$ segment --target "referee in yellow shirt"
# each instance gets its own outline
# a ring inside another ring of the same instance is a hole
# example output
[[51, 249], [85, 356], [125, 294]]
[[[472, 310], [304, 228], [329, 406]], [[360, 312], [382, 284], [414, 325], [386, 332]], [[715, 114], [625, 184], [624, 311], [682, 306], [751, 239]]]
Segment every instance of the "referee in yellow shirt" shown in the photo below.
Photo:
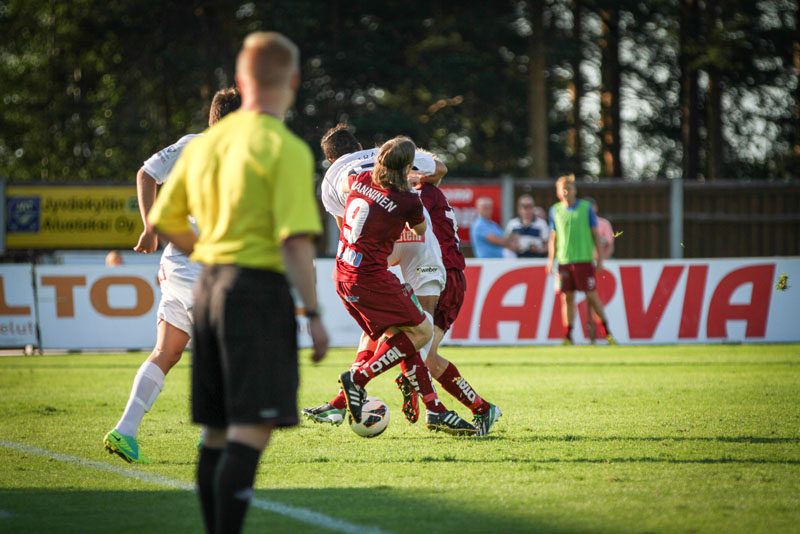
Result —
[[[188, 144], [148, 215], [148, 222], [165, 237], [205, 266], [196, 286], [192, 387], [192, 411], [194, 422], [204, 425], [205, 435], [196, 472], [206, 531], [222, 533], [240, 532], [250, 499], [258, 461], [274, 427], [298, 424], [297, 399], [298, 376], [295, 308], [286, 275], [301, 297], [310, 323], [314, 362], [324, 358], [329, 340], [318, 314], [313, 272], [313, 245], [309, 236], [322, 232], [313, 187], [313, 156], [308, 146], [286, 128], [282, 121], [292, 103], [299, 83], [299, 51], [296, 45], [282, 34], [259, 31], [247, 37], [236, 61], [236, 82], [242, 96], [241, 108], [217, 123], [207, 133]], [[196, 237], [186, 219], [192, 213], [201, 233]]]

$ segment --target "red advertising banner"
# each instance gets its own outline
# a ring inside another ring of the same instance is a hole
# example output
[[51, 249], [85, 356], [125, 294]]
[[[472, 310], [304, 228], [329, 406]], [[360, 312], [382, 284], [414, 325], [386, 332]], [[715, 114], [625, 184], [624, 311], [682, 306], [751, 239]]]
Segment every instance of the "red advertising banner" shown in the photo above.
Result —
[[444, 194], [455, 213], [459, 237], [462, 243], [468, 244], [470, 240], [470, 226], [476, 216], [475, 203], [479, 197], [489, 197], [494, 204], [492, 219], [502, 227], [506, 226], [501, 216], [502, 204], [502, 191], [500, 185], [441, 185], [440, 189]]

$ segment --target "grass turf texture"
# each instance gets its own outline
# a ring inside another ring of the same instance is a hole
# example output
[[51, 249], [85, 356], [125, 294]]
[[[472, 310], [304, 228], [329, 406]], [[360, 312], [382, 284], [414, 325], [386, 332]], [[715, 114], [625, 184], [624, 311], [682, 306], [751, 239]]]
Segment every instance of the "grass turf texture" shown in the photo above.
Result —
[[[403, 418], [393, 372], [372, 382], [367, 390], [387, 402], [393, 418], [386, 432], [376, 439], [359, 438], [344, 425], [335, 427], [303, 421], [299, 428], [277, 432], [257, 471], [256, 498], [310, 509], [351, 523], [395, 533], [570, 532], [648, 533], [673, 532], [798, 532], [800, 514], [800, 345], [716, 345], [668, 347], [615, 347], [443, 348], [442, 355], [451, 359], [480, 394], [502, 408], [504, 414], [488, 438], [457, 438], [428, 432], [422, 423], [411, 426]], [[0, 441], [28, 445], [132, 471], [136, 470], [193, 484], [198, 429], [188, 419], [189, 354], [169, 373], [165, 389], [139, 429], [144, 452], [154, 463], [149, 466], [130, 466], [104, 452], [101, 439], [120, 417], [142, 354], [0, 357]], [[32, 532], [56, 527], [59, 532], [195, 532], [203, 530], [196, 495], [86, 466], [18, 450], [0, 445], [0, 532]], [[352, 350], [333, 350], [323, 364], [312, 367], [302, 355], [300, 407], [313, 406], [328, 400], [336, 392], [336, 376], [351, 364]], [[322, 528], [252, 507], [246, 519], [245, 532], [322, 532]], [[467, 410], [443, 392], [443, 401], [466, 418]]]

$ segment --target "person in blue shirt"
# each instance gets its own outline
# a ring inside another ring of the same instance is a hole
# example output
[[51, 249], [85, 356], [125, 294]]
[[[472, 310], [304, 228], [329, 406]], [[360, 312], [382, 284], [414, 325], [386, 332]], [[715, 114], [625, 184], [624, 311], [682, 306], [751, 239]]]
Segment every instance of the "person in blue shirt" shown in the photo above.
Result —
[[502, 227], [491, 219], [493, 208], [493, 200], [488, 197], [479, 197], [476, 202], [477, 217], [473, 220], [470, 230], [470, 237], [475, 257], [480, 258], [502, 258], [504, 247], [513, 251], [517, 248], [517, 235], [506, 236]]

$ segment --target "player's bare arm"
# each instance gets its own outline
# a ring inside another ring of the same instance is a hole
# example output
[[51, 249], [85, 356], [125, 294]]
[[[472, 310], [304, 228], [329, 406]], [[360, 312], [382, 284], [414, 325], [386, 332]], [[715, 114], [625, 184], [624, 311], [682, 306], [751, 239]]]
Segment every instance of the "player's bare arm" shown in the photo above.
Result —
[[170, 233], [161, 231], [156, 227], [150, 226], [153, 232], [159, 236], [171, 242], [176, 247], [183, 252], [190, 255], [194, 250], [194, 246], [197, 241], [197, 236], [194, 232], [190, 230], [183, 232]]
[[591, 233], [594, 241], [595, 247], [598, 252], [596, 262], [596, 270], [599, 274], [603, 269], [603, 259], [601, 251], [602, 251], [602, 238], [599, 231], [597, 226], [591, 228]]
[[319, 362], [324, 358], [328, 349], [329, 339], [318, 312], [318, 304], [315, 284], [313, 260], [315, 255], [312, 241], [307, 235], [293, 235], [282, 242], [281, 251], [286, 270], [286, 275], [290, 282], [296, 289], [304, 305], [309, 321], [309, 327], [313, 345], [313, 352], [311, 358], [313, 362]]
[[554, 261], [556, 250], [556, 234], [555, 230], [551, 230], [550, 235], [548, 242], [548, 259], [546, 269], [547, 275], [552, 274]]
[[444, 163], [440, 161], [436, 158], [434, 158], [436, 164], [436, 168], [434, 173], [429, 175], [420, 174], [420, 181], [424, 183], [428, 183], [435, 186], [439, 185], [441, 181], [448, 171], [448, 169]]
[[423, 220], [422, 222], [410, 228], [416, 235], [424, 235], [426, 231], [427, 227], [427, 223]]
[[154, 178], [142, 168], [138, 172], [136, 177], [138, 202], [141, 216], [144, 223], [144, 230], [140, 236], [137, 244], [134, 248], [135, 251], [143, 253], [152, 253], [158, 248], [158, 236], [147, 224], [146, 217], [155, 201], [157, 192], [157, 184]]

